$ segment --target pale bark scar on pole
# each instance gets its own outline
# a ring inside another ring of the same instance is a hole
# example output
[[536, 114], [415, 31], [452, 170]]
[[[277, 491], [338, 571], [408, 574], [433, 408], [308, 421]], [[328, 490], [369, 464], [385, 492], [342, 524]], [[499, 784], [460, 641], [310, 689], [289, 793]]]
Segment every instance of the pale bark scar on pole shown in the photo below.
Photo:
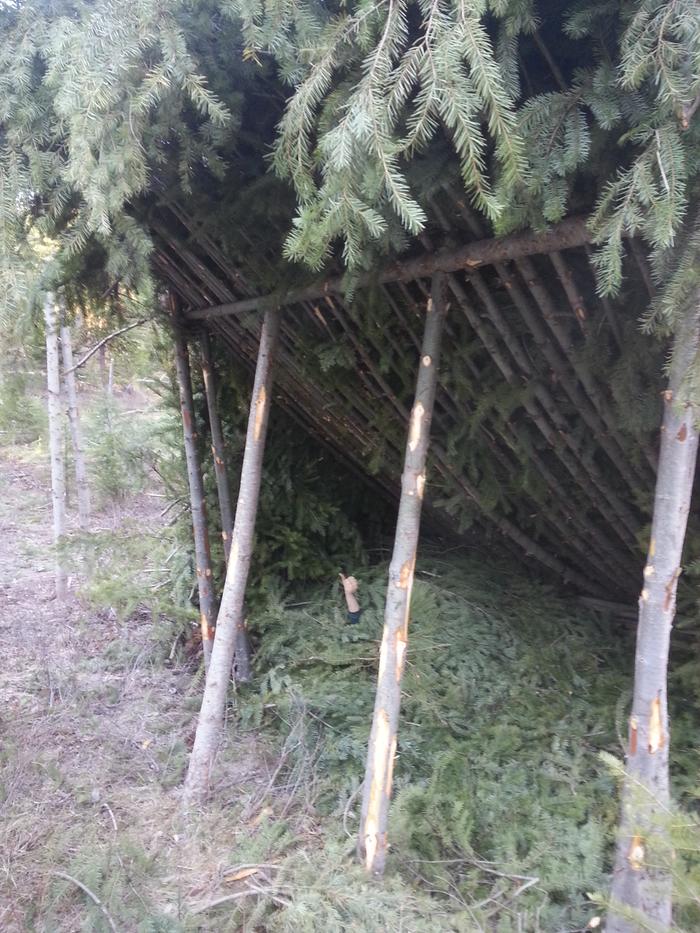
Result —
[[400, 683], [403, 671], [405, 656], [407, 648], [407, 634], [404, 628], [396, 632], [396, 679], [397, 683]]
[[260, 389], [256, 403], [256, 407], [254, 429], [254, 441], [257, 443], [260, 437], [265, 413], [266, 403], [266, 390], [264, 384]]
[[366, 866], [368, 870], [372, 868], [378, 845], [379, 814], [381, 809], [382, 797], [385, 792], [385, 759], [382, 751], [388, 745], [390, 729], [389, 719], [386, 709], [382, 708], [378, 714], [376, 722], [376, 735], [374, 745], [374, 753], [373, 768], [365, 830]]
[[380, 651], [378, 675], [379, 680], [381, 681], [383, 675], [386, 667], [387, 651], [389, 640], [389, 631], [387, 626], [385, 624], [383, 631], [382, 641]]
[[392, 789], [393, 775], [397, 746], [397, 735], [392, 738], [389, 758], [385, 792], [387, 798], [390, 798]]
[[425, 408], [419, 400], [415, 405], [412, 412], [409, 435], [409, 441], [408, 445], [411, 452], [415, 451], [420, 441], [422, 432], [422, 426], [425, 413]]
[[663, 730], [660, 699], [658, 695], [652, 701], [650, 714], [648, 744], [649, 753], [654, 754], [665, 745], [665, 736]]
[[421, 362], [424, 367], [429, 367], [432, 363], [432, 359], [429, 355], [425, 354], [422, 358]]
[[644, 864], [645, 854], [645, 850], [642, 838], [640, 835], [634, 835], [631, 841], [627, 858], [631, 868], [635, 871], [640, 871]]
[[416, 483], [416, 491], [419, 499], [422, 500], [424, 497], [424, 493], [426, 481], [426, 474], [424, 470], [417, 476]]
[[395, 584], [397, 588], [404, 589], [408, 588], [412, 579], [413, 565], [413, 561], [406, 561], [402, 566], [400, 572], [399, 579]]
[[675, 598], [676, 584], [681, 572], [678, 567], [665, 585], [664, 612], [668, 612]]

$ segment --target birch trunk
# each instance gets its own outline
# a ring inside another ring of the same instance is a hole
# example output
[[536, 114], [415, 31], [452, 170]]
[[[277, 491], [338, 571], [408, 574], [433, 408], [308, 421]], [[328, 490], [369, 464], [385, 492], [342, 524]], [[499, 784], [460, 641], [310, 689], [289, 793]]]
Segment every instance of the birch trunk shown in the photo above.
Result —
[[75, 470], [77, 495], [80, 527], [84, 530], [88, 528], [90, 509], [89, 490], [86, 465], [82, 437], [73, 358], [71, 333], [68, 325], [63, 325], [60, 330], [64, 380]]
[[215, 608], [204, 489], [197, 448], [197, 439], [188, 349], [186, 339], [177, 324], [174, 331], [176, 355], [176, 367], [181, 409], [190, 498], [195, 550], [196, 571], [198, 586], [201, 631], [205, 670], [209, 667], [215, 628]]
[[641, 918], [659, 930], [670, 929], [672, 884], [669, 867], [672, 856], [668, 834], [669, 808], [669, 728], [667, 708], [667, 669], [671, 629], [676, 609], [676, 593], [697, 458], [699, 406], [688, 396], [687, 376], [697, 357], [700, 334], [700, 289], [675, 339], [668, 389], [664, 394], [664, 409], [652, 528], [640, 599], [632, 711], [630, 715], [626, 773], [622, 794], [622, 813], [611, 895], [613, 903], [621, 905], [621, 914], [612, 909], [607, 925], [608, 933], [632, 933], [640, 929]]
[[53, 292], [46, 292], [44, 308], [47, 372], [48, 417], [53, 519], [53, 539], [56, 550], [55, 575], [55, 590], [57, 600], [65, 600], [67, 595], [67, 585], [66, 574], [61, 564], [59, 549], [64, 537], [66, 528], [65, 496], [66, 492], [63, 432], [63, 414], [60, 393], [60, 376], [58, 310]]
[[387, 849], [387, 825], [401, 696], [401, 683], [405, 661], [411, 596], [425, 483], [425, 467], [437, 384], [441, 338], [446, 309], [444, 297], [444, 277], [439, 274], [433, 277], [431, 296], [428, 303], [414, 403], [410, 418], [394, 547], [389, 572], [375, 705], [367, 757], [358, 845], [358, 852], [369, 872], [376, 876], [383, 875]]
[[[233, 524], [233, 516], [227, 467], [225, 459], [223, 435], [217, 404], [217, 387], [209, 333], [204, 330], [201, 335], [202, 371], [208, 410], [211, 438], [211, 449], [214, 466], [221, 522], [223, 544], [226, 563], [228, 565], [230, 555]], [[244, 619], [243, 625], [238, 629], [234, 663], [236, 674], [236, 679], [240, 682], [249, 682], [251, 678], [250, 644]]]
[[217, 623], [218, 632], [208, 673], [195, 738], [184, 789], [185, 808], [202, 800], [208, 791], [211, 768], [223, 727], [227, 693], [235, 647], [244, 623], [244, 599], [252, 552], [273, 379], [273, 361], [279, 334], [279, 314], [277, 310], [267, 310], [264, 317], [256, 368], [229, 562]]

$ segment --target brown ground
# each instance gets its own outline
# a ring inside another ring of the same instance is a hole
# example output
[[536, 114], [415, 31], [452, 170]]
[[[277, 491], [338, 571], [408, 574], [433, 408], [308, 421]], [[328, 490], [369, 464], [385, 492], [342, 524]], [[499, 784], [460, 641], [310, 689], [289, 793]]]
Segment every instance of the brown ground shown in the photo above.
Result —
[[[215, 801], [197, 824], [184, 833], [179, 816], [179, 788], [202, 686], [195, 665], [165, 665], [154, 656], [151, 620], [138, 611], [123, 623], [108, 609], [91, 609], [77, 594], [80, 581], [72, 580], [70, 600], [63, 606], [54, 600], [48, 481], [45, 467], [20, 452], [0, 450], [0, 642], [3, 663], [0, 678], [0, 930], [51, 933], [85, 930], [188, 930], [225, 929], [190, 915], [197, 906], [235, 890], [225, 878], [226, 870], [242, 862], [241, 832], [248, 841], [270, 801], [266, 796], [274, 767], [251, 735], [225, 750]], [[157, 529], [163, 500], [143, 496], [122, 510], [111, 508], [94, 518], [98, 527], [117, 527], [135, 514], [145, 528]], [[76, 882], [82, 883], [107, 906], [106, 914]]]

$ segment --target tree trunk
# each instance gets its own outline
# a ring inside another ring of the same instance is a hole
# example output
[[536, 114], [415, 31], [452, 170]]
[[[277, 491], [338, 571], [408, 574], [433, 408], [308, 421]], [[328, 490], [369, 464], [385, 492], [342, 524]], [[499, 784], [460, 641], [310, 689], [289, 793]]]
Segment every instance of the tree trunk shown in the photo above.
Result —
[[669, 867], [672, 856], [668, 835], [669, 775], [668, 771], [669, 729], [667, 709], [667, 668], [671, 629], [676, 607], [676, 593], [697, 458], [699, 408], [688, 395], [687, 375], [697, 356], [700, 336], [700, 289], [676, 336], [668, 386], [664, 396], [664, 409], [652, 528], [640, 599], [632, 712], [630, 717], [626, 775], [622, 792], [622, 814], [611, 894], [613, 903], [625, 908], [618, 914], [612, 910], [607, 925], [608, 933], [633, 933], [640, 928], [640, 919], [634, 920], [632, 911], [660, 930], [670, 929], [672, 884]]
[[60, 367], [59, 354], [58, 311], [54, 294], [48, 291], [45, 296], [44, 307], [46, 350], [49, 439], [53, 517], [53, 533], [54, 545], [56, 549], [55, 578], [56, 599], [65, 600], [67, 593], [67, 585], [66, 574], [62, 566], [59, 549], [64, 537], [66, 528], [65, 497], [66, 490], [63, 436], [63, 414], [60, 393]]
[[[210, 337], [207, 331], [201, 333], [202, 371], [208, 410], [211, 436], [211, 448], [214, 466], [221, 521], [222, 535], [226, 565], [229, 562], [233, 524], [233, 517], [227, 467], [225, 460], [223, 434], [217, 406], [217, 393], [216, 378], [213, 363]], [[250, 645], [245, 620], [239, 628], [235, 651], [235, 661], [236, 679], [241, 682], [249, 682], [251, 677]]]
[[179, 390], [190, 497], [195, 550], [196, 572], [198, 585], [201, 631], [205, 669], [209, 668], [215, 627], [215, 607], [213, 590], [210, 552], [203, 482], [197, 449], [197, 439], [188, 349], [186, 340], [179, 326], [175, 323], [174, 334], [176, 353], [176, 367]]
[[279, 334], [279, 311], [267, 310], [264, 317], [257, 362], [231, 547], [231, 552], [217, 624], [218, 631], [207, 679], [184, 790], [185, 806], [202, 800], [208, 790], [211, 767], [223, 726], [227, 692], [234, 652], [244, 620], [244, 598], [252, 552], [273, 379], [273, 361]]
[[74, 459], [80, 527], [84, 530], [88, 528], [90, 508], [88, 479], [82, 439], [75, 373], [73, 366], [72, 342], [70, 329], [67, 325], [63, 325], [60, 332], [61, 336], [61, 348], [63, 360], [64, 383], [66, 391], [68, 413]]
[[401, 693], [401, 682], [405, 661], [411, 596], [425, 482], [425, 469], [431, 423], [437, 384], [441, 338], [446, 309], [444, 295], [444, 277], [439, 274], [434, 276], [427, 311], [414, 403], [410, 418], [394, 547], [389, 573], [375, 705], [366, 765], [358, 851], [368, 871], [377, 876], [383, 875], [387, 848], [387, 823], [396, 745]]

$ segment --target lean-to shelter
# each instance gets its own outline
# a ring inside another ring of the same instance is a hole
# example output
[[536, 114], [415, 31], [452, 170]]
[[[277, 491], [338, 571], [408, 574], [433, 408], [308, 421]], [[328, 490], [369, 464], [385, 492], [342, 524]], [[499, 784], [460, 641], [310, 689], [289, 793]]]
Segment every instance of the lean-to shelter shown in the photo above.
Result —
[[[449, 309], [432, 436], [426, 503], [432, 526], [457, 537], [466, 535], [488, 555], [490, 543], [530, 562], [589, 597], [628, 603], [637, 591], [642, 556], [638, 538], [648, 520], [655, 468], [654, 430], [659, 420], [660, 356], [638, 329], [639, 315], [649, 297], [650, 277], [640, 248], [632, 243], [627, 291], [613, 303], [596, 295], [586, 218], [573, 216], [549, 228], [497, 238], [487, 234], [459, 192], [446, 184], [429, 199], [430, 223], [421, 239], [397, 259], [351, 279], [325, 274], [307, 284], [266, 288], [259, 269], [266, 260], [265, 231], [247, 231], [249, 250], [231, 244], [215, 215], [193, 218], [182, 203], [173, 202], [151, 218], [157, 275], [177, 297], [183, 321], [193, 335], [204, 328], [230, 356], [232, 366], [254, 367], [262, 310], [276, 305], [283, 310], [274, 402], [389, 498], [398, 498], [403, 450], [431, 272], [445, 271]], [[270, 245], [269, 266], [274, 268], [276, 234]]]

